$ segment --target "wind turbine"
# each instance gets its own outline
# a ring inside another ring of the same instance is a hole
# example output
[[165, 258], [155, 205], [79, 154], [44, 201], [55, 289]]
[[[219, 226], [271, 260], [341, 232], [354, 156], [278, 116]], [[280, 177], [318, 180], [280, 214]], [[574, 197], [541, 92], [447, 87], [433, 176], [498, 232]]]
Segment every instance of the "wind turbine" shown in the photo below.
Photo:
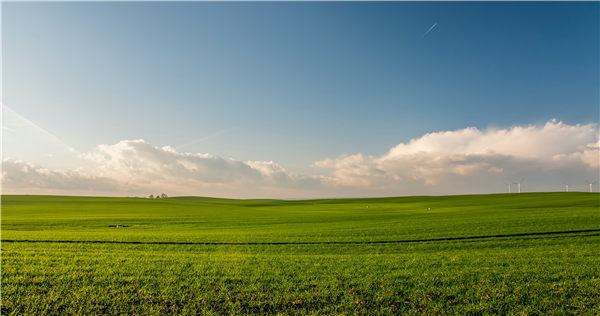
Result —
[[589, 186], [589, 191], [590, 193], [593, 192], [593, 184], [599, 183], [597, 182], [599, 181], [595, 181], [591, 182], [590, 180], [586, 180], [586, 182]]
[[517, 192], [520, 193], [521, 193], [521, 184], [524, 180], [524, 178], [521, 178], [519, 181], [515, 182], [512, 183], [517, 185]]
[[518, 193], [521, 193], [521, 185], [524, 180], [524, 178], [521, 178], [518, 183]]
[[520, 179], [518, 183], [517, 181], [517, 188], [519, 193], [521, 193], [521, 182], [522, 184], [524, 179], [525, 181], [525, 178], [521, 178], [521, 181]]

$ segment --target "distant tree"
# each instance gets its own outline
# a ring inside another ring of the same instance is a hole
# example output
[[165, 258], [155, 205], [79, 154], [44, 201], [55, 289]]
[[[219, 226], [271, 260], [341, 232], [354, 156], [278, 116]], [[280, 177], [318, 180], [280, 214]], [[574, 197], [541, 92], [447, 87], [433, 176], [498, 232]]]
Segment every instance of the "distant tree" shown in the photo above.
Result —
[[162, 193], [161, 196], [161, 198], [167, 198], [168, 196], [164, 193]]
[[155, 198], [157, 199], [161, 197], [157, 194]]
[[153, 199], [154, 197], [152, 194], [148, 196], [148, 198]]

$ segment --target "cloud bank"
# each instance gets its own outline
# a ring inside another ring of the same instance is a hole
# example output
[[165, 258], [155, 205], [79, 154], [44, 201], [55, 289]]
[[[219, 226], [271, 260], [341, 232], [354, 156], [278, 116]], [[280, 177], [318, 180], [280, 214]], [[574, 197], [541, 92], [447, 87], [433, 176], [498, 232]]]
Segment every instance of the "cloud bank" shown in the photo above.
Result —
[[578, 125], [569, 125], [553, 120], [542, 126], [518, 126], [506, 129], [494, 129], [482, 130], [472, 127], [459, 130], [431, 133], [405, 143], [401, 143], [390, 149], [388, 153], [380, 157], [364, 156], [362, 154], [344, 155], [334, 159], [329, 158], [316, 162], [316, 166], [330, 169], [333, 175], [324, 180], [334, 186], [381, 188], [395, 188], [416, 194], [420, 192], [429, 193], [452, 193], [485, 192], [492, 187], [502, 187], [500, 182], [510, 183], [517, 179], [528, 178], [531, 184], [535, 183], [542, 190], [550, 190], [552, 186], [540, 186], [550, 179], [556, 189], [565, 181], [585, 182], [584, 178], [598, 178], [599, 154], [598, 130], [596, 124]]
[[201, 195], [244, 198], [257, 197], [298, 198], [325, 197], [504, 192], [506, 184], [525, 178], [524, 188], [537, 191], [560, 190], [564, 184], [583, 185], [587, 179], [597, 180], [600, 166], [600, 144], [597, 124], [570, 125], [553, 120], [541, 126], [534, 125], [482, 130], [472, 127], [457, 130], [431, 133], [395, 146], [382, 156], [368, 156], [358, 153], [323, 159], [313, 164], [321, 173], [314, 175], [299, 175], [272, 161], [243, 161], [223, 158], [209, 154], [179, 152], [170, 146], [159, 147], [142, 140], [124, 140], [112, 145], [99, 145], [93, 151], [78, 155], [90, 164], [85, 167], [66, 169], [48, 169], [31, 163], [9, 158], [3, 160], [2, 180], [4, 193], [51, 193], [105, 195], [144, 195], [164, 192], [170, 195]]
[[54, 193], [63, 191], [67, 194], [74, 192], [80, 194], [144, 195], [165, 192], [170, 195], [202, 195], [252, 197], [254, 193], [263, 196], [291, 196], [298, 191], [320, 183], [319, 178], [300, 176], [288, 171], [274, 161], [241, 161], [233, 159], [227, 159], [203, 153], [182, 153], [169, 146], [157, 147], [143, 140], [124, 140], [112, 145], [98, 145], [93, 152], [79, 154], [80, 158], [92, 163], [92, 167], [88, 167], [69, 170], [49, 170], [34, 164], [12, 159], [4, 159], [3, 164], [3, 180], [4, 192], [35, 193], [45, 192]]

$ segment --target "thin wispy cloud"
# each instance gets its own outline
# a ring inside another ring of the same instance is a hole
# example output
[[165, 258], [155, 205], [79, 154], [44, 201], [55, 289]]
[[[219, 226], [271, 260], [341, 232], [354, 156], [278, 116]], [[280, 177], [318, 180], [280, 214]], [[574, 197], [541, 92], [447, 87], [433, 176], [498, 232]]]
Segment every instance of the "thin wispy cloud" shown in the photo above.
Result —
[[204, 136], [176, 146], [174, 147], [179, 149], [193, 145], [204, 142], [209, 140], [227, 133], [230, 132], [236, 128], [233, 127], [229, 128], [218, 131], [208, 135]]
[[32, 129], [45, 136], [57, 144], [70, 152], [74, 153], [78, 153], [76, 149], [66, 143], [57, 136], [42, 127], [31, 120], [21, 115], [5, 104], [1, 104], [2, 118], [2, 129], [12, 133], [18, 132], [18, 127], [24, 127]]
[[437, 22], [433, 24], [423, 35], [423, 37], [430, 33], [437, 25]]

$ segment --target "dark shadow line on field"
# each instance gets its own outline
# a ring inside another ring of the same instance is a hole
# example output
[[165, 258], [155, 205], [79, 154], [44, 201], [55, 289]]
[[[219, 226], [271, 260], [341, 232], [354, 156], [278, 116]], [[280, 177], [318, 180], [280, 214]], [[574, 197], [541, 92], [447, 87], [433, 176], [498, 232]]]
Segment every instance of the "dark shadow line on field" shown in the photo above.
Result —
[[[452, 241], [475, 240], [498, 238], [524, 237], [529, 236], [546, 236], [551, 235], [574, 234], [600, 232], [600, 229], [589, 229], [585, 230], [558, 231], [550, 232], [536, 232], [528, 233], [506, 234], [475, 236], [437, 238], [403, 240], [373, 241], [326, 241], [304, 242], [188, 242], [134, 241], [124, 241], [66, 240], [1, 240], [1, 242], [16, 243], [67, 243], [102, 244], [135, 244], [158, 245], [251, 245], [335, 245], [358, 244], [390, 244], [413, 243]], [[593, 236], [591, 235], [583, 235], [586, 236]]]
[[[550, 235], [540, 236], [541, 235], [533, 236], [518, 236], [507, 239], [499, 239], [502, 240], [509, 240], [511, 241], [524, 240], [557, 239], [573, 238], [582, 237], [589, 237], [600, 236], [600, 233], [594, 233], [590, 234], [584, 233], [579, 234], [570, 234], [554, 235], [548, 236]], [[469, 243], [485, 242], [487, 238], [476, 238], [478, 239], [459, 240], [460, 242]]]

